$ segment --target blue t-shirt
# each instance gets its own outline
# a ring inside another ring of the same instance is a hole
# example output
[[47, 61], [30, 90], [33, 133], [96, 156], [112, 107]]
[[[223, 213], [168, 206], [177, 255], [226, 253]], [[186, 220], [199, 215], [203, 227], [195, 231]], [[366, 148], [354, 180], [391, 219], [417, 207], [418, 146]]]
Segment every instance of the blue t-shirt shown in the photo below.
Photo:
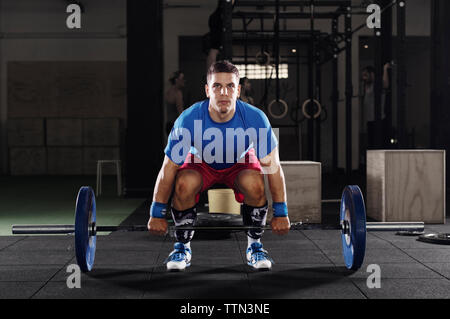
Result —
[[221, 170], [232, 166], [245, 156], [248, 151], [253, 148], [258, 159], [262, 159], [272, 152], [277, 147], [278, 142], [267, 117], [261, 110], [240, 100], [236, 101], [236, 110], [233, 118], [226, 122], [219, 123], [212, 120], [208, 111], [209, 99], [196, 103], [182, 113], [175, 122], [170, 134], [165, 153], [176, 165], [182, 165], [190, 152], [214, 169]]

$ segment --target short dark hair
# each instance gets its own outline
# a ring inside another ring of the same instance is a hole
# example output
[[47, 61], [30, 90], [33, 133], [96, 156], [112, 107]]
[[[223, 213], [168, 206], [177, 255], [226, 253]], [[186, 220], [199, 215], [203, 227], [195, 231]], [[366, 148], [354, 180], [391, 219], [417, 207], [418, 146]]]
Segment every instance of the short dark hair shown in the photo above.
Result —
[[169, 81], [173, 86], [176, 82], [176, 78], [177, 80], [178, 78], [183, 72], [179, 70], [174, 72], [170, 75]]
[[250, 80], [246, 77], [241, 77], [243, 78], [240, 78], [239, 84], [242, 85], [244, 85], [246, 80]]
[[212, 74], [219, 73], [234, 73], [239, 80], [239, 72], [236, 66], [234, 65], [230, 62], [226, 60], [222, 61], [219, 61], [212, 64], [209, 68], [207, 72], [207, 82], [209, 82], [212, 76]]
[[364, 72], [365, 70], [366, 72], [375, 74], [375, 68], [372, 66], [367, 66], [364, 68], [363, 69], [362, 71]]

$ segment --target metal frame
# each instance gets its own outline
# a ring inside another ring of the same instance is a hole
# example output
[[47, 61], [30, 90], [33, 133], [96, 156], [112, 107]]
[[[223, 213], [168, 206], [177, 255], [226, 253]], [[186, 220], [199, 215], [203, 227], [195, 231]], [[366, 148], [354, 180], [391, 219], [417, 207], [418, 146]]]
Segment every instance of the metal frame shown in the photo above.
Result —
[[[310, 22], [310, 28], [309, 51], [308, 78], [308, 93], [310, 103], [309, 104], [311, 109], [313, 105], [313, 102], [316, 98], [314, 90], [315, 88], [314, 82], [315, 56], [315, 44], [314, 23], [315, 17], [314, 4], [314, 0], [311, 0], [309, 4], [310, 6], [310, 14], [308, 18]], [[308, 160], [315, 160], [314, 151], [314, 126], [315, 122], [312, 118], [307, 121], [307, 130], [309, 139], [308, 144]], [[311, 114], [311, 110], [307, 113]]]
[[[373, 133], [374, 134], [373, 139], [375, 144], [371, 145], [377, 149], [382, 148], [381, 143], [382, 137], [379, 135], [383, 133], [380, 126], [381, 121], [382, 107], [383, 71], [383, 40], [381, 35], [381, 31], [378, 29], [374, 29], [374, 56], [373, 65], [375, 69], [374, 94], [374, 119], [375, 125]], [[382, 4], [380, 0], [378, 0], [378, 4]]]
[[347, 177], [349, 176], [352, 170], [352, 98], [353, 94], [352, 71], [352, 35], [353, 37], [352, 28], [352, 24], [351, 7], [347, 7], [347, 13], [345, 16], [345, 38], [346, 46], [345, 54], [346, 52], [345, 61], [345, 100], [346, 136], [346, 169]]
[[[397, 2], [397, 52], [396, 56], [398, 73], [397, 74], [397, 119], [398, 141], [399, 148], [403, 148], [408, 147], [408, 144], [406, 130], [406, 91], [407, 87], [406, 74], [406, 64], [405, 60], [406, 48], [406, 0], [402, 0]], [[400, 3], [404, 3], [403, 7]]]
[[[255, 19], [256, 18], [271, 19], [277, 14], [275, 9], [275, 12], [271, 13], [272, 12], [260, 12], [238, 11], [233, 13], [233, 18], [238, 19], [242, 19], [242, 17], [251, 18]], [[310, 19], [311, 14], [307, 13], [291, 12], [279, 12], [279, 19]], [[339, 15], [339, 12], [335, 12], [331, 13], [314, 13], [314, 19], [332, 19]]]
[[[382, 47], [382, 61], [380, 70], [384, 67], [384, 63], [393, 61], [393, 50], [392, 46], [393, 32], [393, 14], [392, 10], [386, 10], [384, 14], [381, 17], [381, 21], [383, 28], [381, 33]], [[382, 149], [388, 148], [392, 145], [389, 141], [392, 136], [392, 73], [388, 70], [389, 83], [389, 87], [386, 89], [384, 89], [385, 95], [384, 104], [385, 121], [387, 126], [381, 126], [381, 131], [379, 135], [385, 137], [382, 141]], [[392, 0], [381, 0], [382, 7], [386, 7], [390, 5], [389, 2]]]
[[[314, 81], [320, 79], [316, 71], [318, 66], [329, 61], [317, 62], [315, 58], [317, 32], [314, 28], [314, 19], [330, 19], [332, 26], [332, 37], [336, 45], [333, 56], [333, 72], [337, 74], [337, 57], [342, 51], [346, 51], [345, 62], [345, 108], [346, 128], [345, 132], [346, 148], [346, 160], [345, 169], [348, 176], [352, 170], [352, 100], [353, 94], [352, 71], [352, 36], [364, 27], [365, 23], [352, 31], [352, 14], [368, 14], [364, 12], [358, 11], [353, 12], [352, 2], [348, 0], [336, 1], [317, 0], [299, 1], [263, 0], [257, 1], [241, 0], [236, 2], [235, 7], [240, 8], [256, 7], [261, 8], [270, 7], [274, 8], [274, 12], [246, 11], [235, 11], [227, 18], [232, 19], [241, 19], [244, 23], [245, 41], [275, 41], [274, 48], [279, 49], [279, 41], [289, 41], [289, 31], [279, 31], [279, 19], [310, 19], [310, 32], [299, 32], [291, 30], [295, 37], [292, 41], [298, 41], [299, 34], [309, 36], [310, 40], [308, 77], [310, 85], [308, 89], [310, 101], [314, 100], [316, 96]], [[399, 61], [398, 98], [398, 121], [399, 133], [404, 134], [406, 76], [403, 61]], [[309, 137], [307, 157], [311, 160], [320, 160], [320, 141], [314, 132], [318, 133], [320, 138], [320, 119], [307, 121], [307, 129]], [[399, 41], [398, 48], [398, 59], [404, 55], [405, 23], [405, 6], [400, 7], [400, 3], [407, 4], [403, 1], [391, 1], [381, 10], [381, 14], [397, 3]], [[337, 109], [339, 93], [337, 89], [337, 75], [333, 75], [333, 153], [333, 169], [337, 169], [337, 144]], [[274, 19], [274, 33], [268, 32], [264, 28], [264, 19]], [[376, 118], [381, 119], [381, 92], [376, 95]], [[338, 7], [334, 12], [314, 12], [315, 7]], [[255, 19], [260, 21], [260, 31], [251, 31], [248, 27]], [[345, 27], [344, 33], [339, 33], [338, 26], [339, 18], [344, 15]], [[285, 9], [293, 7], [303, 9], [309, 7], [309, 12], [300, 12], [288, 11]], [[232, 34], [242, 32], [242, 30], [236, 30], [226, 29]], [[277, 75], [278, 73], [279, 55], [276, 54]], [[277, 80], [277, 99], [279, 96], [279, 86]], [[377, 0], [384, 4], [389, 0]], [[280, 6], [286, 8], [280, 13]], [[337, 46], [344, 41], [344, 47]], [[274, 35], [274, 40], [267, 36]], [[399, 141], [404, 139], [399, 135]], [[295, 128], [300, 124], [296, 123]]]
[[[231, 19], [241, 19], [244, 24], [243, 30], [231, 30], [232, 34], [238, 34], [244, 31], [246, 43], [260, 41], [275, 42], [274, 49], [279, 49], [279, 41], [298, 41], [299, 36], [307, 36], [310, 40], [308, 71], [309, 84], [308, 93], [310, 101], [315, 100], [320, 92], [320, 83], [315, 83], [316, 80], [320, 81], [320, 68], [321, 62], [316, 59], [316, 42], [324, 34], [314, 30], [314, 19], [330, 19], [335, 26], [332, 39], [336, 41], [343, 38], [347, 39], [345, 49], [351, 48], [351, 5], [351, 0], [337, 1], [319, 1], [315, 0], [301, 1], [283, 1], [279, 0], [269, 1], [242, 1], [236, 1], [235, 7], [239, 8], [254, 7], [273, 7], [275, 12], [233, 11]], [[320, 160], [320, 118], [307, 120], [307, 129], [309, 138], [307, 150], [307, 159], [314, 160]], [[337, 56], [343, 50], [339, 50], [336, 43], [333, 65], [335, 87], [333, 97], [333, 118], [334, 122], [333, 127], [334, 134], [333, 147], [333, 167], [337, 169], [337, 106], [338, 102], [337, 77]], [[306, 31], [297, 30], [279, 31], [279, 19], [310, 19], [310, 30]], [[351, 50], [346, 50], [348, 55], [346, 62], [346, 91], [352, 90], [351, 75]], [[337, 28], [338, 20], [341, 15], [346, 15], [347, 22], [350, 26], [350, 30], [346, 29], [345, 33], [340, 34]], [[280, 6], [285, 8], [290, 7], [309, 7], [309, 12], [280, 11]], [[274, 32], [268, 32], [264, 28], [264, 19], [274, 19]], [[260, 31], [249, 30], [250, 23], [256, 20], [260, 21]], [[336, 11], [328, 12], [315, 12], [315, 7], [334, 7]], [[347, 171], [351, 171], [351, 147], [346, 149], [349, 157], [347, 163]], [[352, 93], [346, 95], [347, 104], [351, 102]], [[277, 80], [277, 99], [279, 96], [279, 86]], [[275, 54], [276, 63], [278, 67], [278, 54]], [[293, 127], [299, 128], [300, 123], [296, 123]], [[347, 140], [351, 140], [347, 132]], [[347, 117], [351, 118], [351, 106], [350, 113]], [[239, 38], [233, 40], [238, 42]], [[274, 34], [274, 38], [269, 37]], [[289, 37], [290, 33], [294, 36]], [[348, 106], [345, 111], [348, 112]]]
[[232, 60], [232, 18], [231, 20], [233, 7], [231, 0], [220, 0], [223, 7], [222, 14], [223, 27], [222, 38], [222, 46], [223, 44], [222, 53], [222, 58], [225, 60]]
[[[333, 76], [333, 84], [332, 111], [333, 115], [332, 120], [333, 141], [332, 145], [333, 149], [332, 164], [333, 162], [333, 171], [336, 171], [338, 166], [338, 160], [337, 162], [338, 156], [338, 102], [339, 98], [338, 81], [338, 67], [337, 52], [337, 48], [335, 48], [335, 57], [332, 62]], [[332, 19], [332, 36], [336, 37], [339, 32], [338, 19]]]
[[[284, 7], [305, 7], [310, 5], [311, 1], [279, 1], [279, 2], [272, 0], [273, 1], [265, 0], [240, 0], [236, 2], [236, 7], [274, 7], [278, 5]], [[320, 7], [326, 7], [347, 6], [351, 6], [351, 1], [347, 0], [336, 0], [332, 1], [324, 0], [320, 0], [314, 5]]]

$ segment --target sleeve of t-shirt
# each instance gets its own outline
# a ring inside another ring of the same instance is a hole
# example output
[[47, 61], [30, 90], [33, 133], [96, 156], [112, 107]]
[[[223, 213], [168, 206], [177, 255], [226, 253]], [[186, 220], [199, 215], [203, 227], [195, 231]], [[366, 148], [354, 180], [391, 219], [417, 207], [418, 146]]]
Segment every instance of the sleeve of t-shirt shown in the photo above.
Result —
[[178, 165], [182, 165], [184, 162], [190, 150], [192, 143], [192, 132], [191, 128], [186, 124], [190, 122], [186, 118], [185, 114], [183, 112], [178, 118], [175, 122], [173, 127], [168, 137], [168, 141], [166, 146], [164, 152], [169, 158], [173, 162]]
[[259, 111], [257, 116], [253, 117], [256, 120], [255, 127], [258, 128], [256, 145], [257, 147], [257, 158], [261, 159], [265, 157], [271, 153], [278, 145], [278, 140], [274, 130], [271, 126], [269, 120], [264, 112]]

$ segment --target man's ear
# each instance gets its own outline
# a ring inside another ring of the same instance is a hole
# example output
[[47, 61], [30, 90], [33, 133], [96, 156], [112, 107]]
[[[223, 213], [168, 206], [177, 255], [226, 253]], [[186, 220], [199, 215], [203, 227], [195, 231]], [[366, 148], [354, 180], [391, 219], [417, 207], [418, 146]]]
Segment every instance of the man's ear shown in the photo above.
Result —
[[208, 84], [205, 84], [205, 93], [208, 99], [209, 97], [210, 99], [209, 92], [209, 88]]

